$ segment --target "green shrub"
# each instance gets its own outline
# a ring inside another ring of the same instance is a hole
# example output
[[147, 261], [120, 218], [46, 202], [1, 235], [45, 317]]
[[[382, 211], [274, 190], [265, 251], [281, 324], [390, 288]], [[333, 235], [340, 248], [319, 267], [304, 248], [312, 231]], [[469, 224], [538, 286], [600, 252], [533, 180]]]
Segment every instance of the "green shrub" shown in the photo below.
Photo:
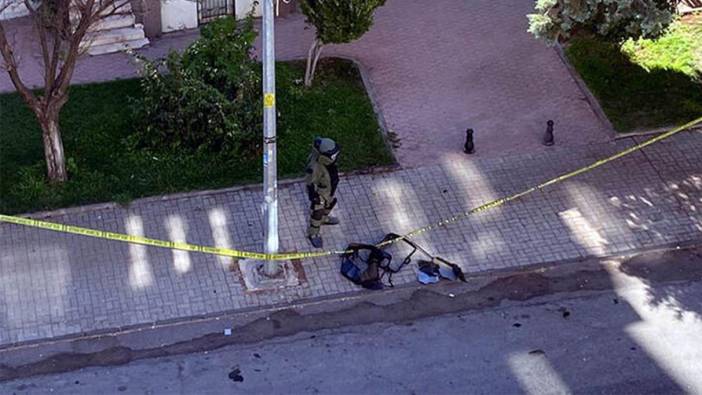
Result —
[[306, 22], [315, 27], [316, 37], [308, 53], [304, 82], [306, 87], [310, 87], [314, 78], [317, 64], [320, 58], [323, 47], [327, 44], [334, 44], [349, 43], [362, 37], [373, 25], [374, 14], [376, 9], [384, 5], [386, 0], [300, 0], [300, 7], [306, 18]]
[[253, 45], [256, 35], [253, 25], [251, 15], [240, 24], [232, 17], [221, 18], [202, 28], [201, 38], [189, 46], [182, 55], [174, 51], [167, 58], [154, 61], [140, 59], [143, 64], [142, 95], [134, 104], [137, 127], [136, 140], [140, 145], [158, 150], [169, 149], [173, 150], [223, 152], [236, 155], [247, 153], [251, 154], [258, 143], [262, 116], [260, 93], [261, 80], [258, 64], [252, 56]]

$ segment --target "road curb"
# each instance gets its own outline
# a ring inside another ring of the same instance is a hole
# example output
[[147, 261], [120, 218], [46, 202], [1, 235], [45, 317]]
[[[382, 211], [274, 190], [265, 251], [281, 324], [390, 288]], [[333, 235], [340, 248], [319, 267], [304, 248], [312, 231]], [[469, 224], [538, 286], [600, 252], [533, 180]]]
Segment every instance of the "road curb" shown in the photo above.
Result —
[[[409, 285], [393, 288], [382, 292], [362, 291], [269, 306], [262, 309], [253, 308], [185, 318], [46, 340], [5, 346], [0, 351], [0, 382], [40, 374], [64, 372], [91, 366], [118, 365], [141, 359], [197, 352], [204, 352], [235, 344], [249, 344], [283, 336], [290, 336], [302, 332], [384, 322], [410, 321], [436, 315], [499, 307], [514, 302], [522, 302], [542, 297], [553, 297], [564, 292], [570, 293], [600, 291], [607, 289], [594, 275], [605, 276], [615, 263], [642, 256], [689, 252], [701, 256], [702, 240], [692, 240], [686, 243], [672, 244], [610, 256], [573, 259], [569, 261], [539, 263], [514, 269], [493, 270], [470, 275], [468, 283], [444, 282], [431, 286]], [[573, 289], [558, 291], [567, 281], [575, 282]], [[399, 306], [410, 306], [407, 315], [397, 313]], [[533, 283], [522, 284], [525, 279], [537, 280]], [[547, 286], [550, 280], [561, 285]], [[355, 318], [348, 312], [355, 312]]]

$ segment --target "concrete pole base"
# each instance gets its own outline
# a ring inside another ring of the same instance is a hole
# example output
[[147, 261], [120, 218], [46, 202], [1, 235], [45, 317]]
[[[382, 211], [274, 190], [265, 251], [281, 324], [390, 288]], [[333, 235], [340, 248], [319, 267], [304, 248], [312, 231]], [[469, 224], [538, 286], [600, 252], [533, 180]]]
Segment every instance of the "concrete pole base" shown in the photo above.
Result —
[[247, 291], [277, 290], [282, 288], [298, 286], [300, 281], [290, 262], [284, 261], [279, 263], [281, 269], [275, 277], [269, 277], [265, 275], [265, 261], [247, 259], [243, 259], [238, 262], [240, 271], [242, 275]]

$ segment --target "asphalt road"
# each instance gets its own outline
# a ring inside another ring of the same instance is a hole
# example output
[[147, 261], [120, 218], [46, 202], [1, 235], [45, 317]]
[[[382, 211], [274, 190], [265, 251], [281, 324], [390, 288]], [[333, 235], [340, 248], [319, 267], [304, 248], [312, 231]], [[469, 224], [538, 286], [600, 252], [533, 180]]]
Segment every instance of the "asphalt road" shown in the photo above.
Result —
[[[557, 293], [520, 302], [506, 301], [499, 306], [402, 322], [384, 323], [301, 332], [291, 336], [266, 340], [254, 344], [234, 345], [207, 352], [139, 360], [121, 366], [93, 367], [65, 373], [33, 377], [0, 383], [0, 394], [207, 394], [268, 393], [293, 394], [320, 393], [347, 394], [365, 393], [498, 394], [525, 393], [578, 393], [645, 394], [702, 393], [702, 283], [697, 272], [687, 276], [679, 270], [674, 276], [659, 276], [659, 269], [643, 266], [611, 273], [611, 290]], [[699, 254], [696, 262], [688, 261], [685, 269], [700, 267]]]

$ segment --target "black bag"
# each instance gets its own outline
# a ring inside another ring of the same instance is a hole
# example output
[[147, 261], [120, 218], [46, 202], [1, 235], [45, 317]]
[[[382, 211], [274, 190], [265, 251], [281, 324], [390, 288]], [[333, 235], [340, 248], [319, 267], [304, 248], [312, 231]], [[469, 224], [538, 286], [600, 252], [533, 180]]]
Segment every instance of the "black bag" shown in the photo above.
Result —
[[[381, 270], [383, 271], [383, 275], [389, 270], [392, 256], [386, 252], [372, 245], [352, 243], [345, 250], [350, 251], [341, 256], [341, 267], [340, 271], [342, 275], [354, 283], [368, 289], [378, 290], [383, 288]], [[393, 286], [391, 280], [389, 285]]]

